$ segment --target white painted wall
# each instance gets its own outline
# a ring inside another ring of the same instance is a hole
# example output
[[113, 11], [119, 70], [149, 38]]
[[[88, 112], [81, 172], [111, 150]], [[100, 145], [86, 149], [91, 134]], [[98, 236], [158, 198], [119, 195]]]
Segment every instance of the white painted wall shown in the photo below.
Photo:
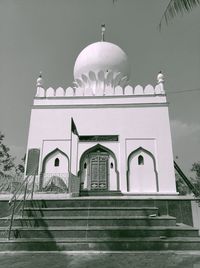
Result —
[[[46, 98], [44, 99], [36, 98], [34, 102], [34, 106], [31, 113], [30, 126], [27, 148], [39, 148], [41, 151], [40, 163], [50, 149], [60, 148], [70, 157], [71, 118], [72, 116], [76, 125], [80, 135], [119, 135], [119, 142], [101, 142], [102, 145], [110, 149], [116, 155], [120, 181], [120, 188], [122, 192], [127, 192], [127, 160], [130, 153], [140, 147], [150, 151], [155, 156], [158, 174], [159, 190], [160, 194], [176, 194], [171, 137], [169, 121], [168, 108], [165, 96], [157, 95], [150, 95], [135, 96], [124, 96], [78, 97], [50, 99]], [[77, 166], [83, 152], [96, 144], [91, 142], [80, 142], [78, 148]], [[144, 190], [152, 191], [152, 188], [146, 189]], [[114, 183], [111, 187], [115, 188]], [[46, 144], [49, 139], [49, 145]]]
[[[113, 190], [114, 191], [118, 190], [117, 187], [117, 178], [118, 180], [117, 175], [118, 175], [116, 171], [116, 168], [114, 158], [110, 156], [109, 159], [108, 169], [109, 177], [109, 190]], [[111, 169], [111, 162], [113, 166]]]

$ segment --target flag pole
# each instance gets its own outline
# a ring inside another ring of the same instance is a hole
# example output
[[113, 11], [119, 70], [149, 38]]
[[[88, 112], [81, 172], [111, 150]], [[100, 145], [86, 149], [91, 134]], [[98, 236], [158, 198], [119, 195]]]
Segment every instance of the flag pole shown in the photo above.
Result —
[[70, 136], [70, 159], [69, 163], [70, 161], [69, 165], [70, 163], [69, 172], [69, 192], [71, 193], [72, 192], [71, 185], [71, 177], [72, 179], [71, 172], [71, 168], [72, 154], [72, 119], [71, 117], [71, 120], [70, 133], [71, 131]]
[[[72, 117], [71, 118], [71, 132], [70, 149], [70, 162], [69, 160], [70, 166], [69, 183], [69, 187], [71, 194], [73, 189], [72, 188], [73, 186], [72, 179], [74, 176], [77, 177], [77, 166], [78, 150], [78, 146], [79, 134], [77, 130], [76, 126]], [[72, 136], [75, 135], [76, 137], [76, 139]], [[71, 161], [74, 160], [74, 163]], [[75, 140], [75, 144], [74, 142]], [[74, 150], [75, 148], [75, 152]], [[75, 146], [77, 147], [74, 147]]]

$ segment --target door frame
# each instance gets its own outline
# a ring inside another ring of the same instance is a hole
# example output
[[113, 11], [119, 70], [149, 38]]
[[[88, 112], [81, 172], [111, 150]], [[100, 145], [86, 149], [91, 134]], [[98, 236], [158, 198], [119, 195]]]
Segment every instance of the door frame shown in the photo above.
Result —
[[[86, 159], [88, 155], [93, 152], [94, 153], [98, 150], [102, 150], [114, 159], [114, 164], [115, 168], [114, 168], [116, 175], [117, 191], [120, 191], [120, 184], [119, 177], [118, 164], [117, 159], [114, 153], [108, 148], [98, 143], [98, 144], [95, 145], [89, 148], [83, 152], [80, 158], [79, 163], [79, 168], [78, 175], [81, 179], [81, 175], [84, 169], [84, 163], [85, 157]], [[109, 182], [108, 189], [110, 186], [110, 180]], [[90, 190], [88, 189], [87, 189], [88, 191]], [[109, 189], [108, 191], [110, 191]]]

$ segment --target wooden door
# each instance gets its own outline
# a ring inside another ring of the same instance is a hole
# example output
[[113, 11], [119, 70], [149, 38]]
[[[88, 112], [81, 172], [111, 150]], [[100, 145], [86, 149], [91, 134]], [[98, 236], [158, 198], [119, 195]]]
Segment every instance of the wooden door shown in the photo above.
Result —
[[108, 154], [104, 153], [100, 152], [102, 153], [91, 153], [90, 156], [90, 176], [88, 188], [91, 190], [103, 191], [108, 190]]

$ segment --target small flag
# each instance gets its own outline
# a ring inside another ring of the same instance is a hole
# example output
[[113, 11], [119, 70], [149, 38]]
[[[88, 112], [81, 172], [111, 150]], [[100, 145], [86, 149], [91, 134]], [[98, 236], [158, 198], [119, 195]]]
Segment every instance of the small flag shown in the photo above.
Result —
[[71, 129], [72, 133], [78, 136], [79, 136], [76, 126], [74, 122], [73, 118], [71, 118]]

